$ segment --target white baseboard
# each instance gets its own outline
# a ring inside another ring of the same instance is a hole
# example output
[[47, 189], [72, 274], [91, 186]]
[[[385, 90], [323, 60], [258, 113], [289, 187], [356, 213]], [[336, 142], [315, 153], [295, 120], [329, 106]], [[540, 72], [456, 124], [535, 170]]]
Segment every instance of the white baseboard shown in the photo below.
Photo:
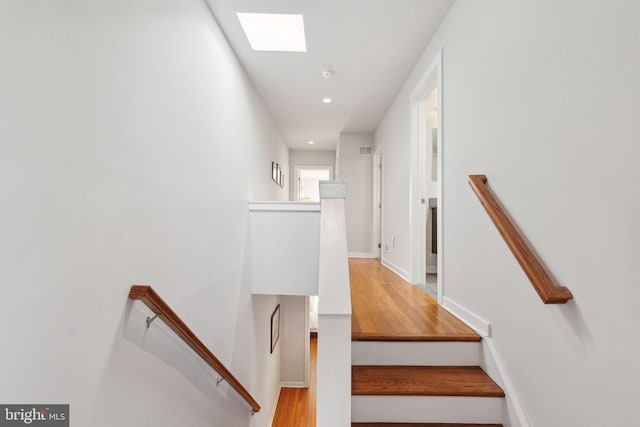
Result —
[[278, 389], [277, 397], [276, 398], [274, 404], [272, 408], [269, 424], [269, 427], [272, 427], [276, 412], [279, 400], [279, 398], [281, 394], [281, 387], [282, 389], [281, 385]]
[[303, 382], [281, 382], [280, 388], [305, 388], [308, 386]]
[[357, 252], [349, 252], [348, 255], [349, 258], [376, 258], [375, 254], [371, 253]]
[[447, 297], [445, 295], [442, 305], [445, 309], [458, 318], [483, 337], [491, 337], [491, 327], [490, 323], [476, 315]]
[[411, 283], [411, 281], [409, 273], [385, 259], [383, 258], [381, 261], [382, 265], [390, 269], [406, 281], [410, 283]]
[[490, 337], [485, 337], [482, 342], [481, 355], [481, 368], [497, 383], [502, 387], [505, 392], [506, 407], [503, 413], [503, 418], [502, 423], [508, 427], [528, 427], [530, 426], [518, 397], [508, 374], [493, 342]]

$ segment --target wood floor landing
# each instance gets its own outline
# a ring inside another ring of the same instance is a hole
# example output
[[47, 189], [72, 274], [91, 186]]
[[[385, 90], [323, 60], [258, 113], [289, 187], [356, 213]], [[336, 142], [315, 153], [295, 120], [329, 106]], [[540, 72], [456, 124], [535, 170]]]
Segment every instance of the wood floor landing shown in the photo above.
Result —
[[504, 397], [504, 392], [481, 368], [473, 366], [464, 367], [444, 366], [352, 366], [352, 395], [361, 395], [450, 396], [497, 397]]
[[481, 337], [444, 309], [437, 305], [436, 301], [416, 287], [409, 284], [375, 259], [352, 259], [349, 262], [352, 308], [352, 340], [357, 341], [480, 341]]

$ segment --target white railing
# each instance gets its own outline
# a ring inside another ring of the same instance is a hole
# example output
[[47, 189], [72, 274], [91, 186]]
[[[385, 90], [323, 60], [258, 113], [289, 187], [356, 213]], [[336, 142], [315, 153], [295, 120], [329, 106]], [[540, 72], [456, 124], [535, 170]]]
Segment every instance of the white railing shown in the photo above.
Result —
[[319, 332], [317, 370], [317, 427], [347, 427], [351, 425], [351, 308], [349, 280], [345, 210], [346, 184], [331, 182], [321, 182], [320, 187], [321, 199], [319, 266]]

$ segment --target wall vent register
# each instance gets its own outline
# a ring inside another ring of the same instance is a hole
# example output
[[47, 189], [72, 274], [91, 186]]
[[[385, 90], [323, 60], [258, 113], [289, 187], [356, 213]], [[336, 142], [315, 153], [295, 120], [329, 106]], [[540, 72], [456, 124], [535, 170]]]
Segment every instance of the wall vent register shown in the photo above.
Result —
[[371, 146], [360, 146], [359, 149], [359, 155], [362, 156], [371, 156], [373, 151], [373, 147]]

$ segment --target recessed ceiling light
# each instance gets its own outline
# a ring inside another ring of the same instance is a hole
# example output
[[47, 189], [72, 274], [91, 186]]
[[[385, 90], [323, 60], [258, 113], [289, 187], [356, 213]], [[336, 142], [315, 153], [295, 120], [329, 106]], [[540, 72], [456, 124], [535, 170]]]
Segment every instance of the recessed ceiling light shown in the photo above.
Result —
[[322, 102], [328, 104], [332, 102], [332, 99], [330, 98], [326, 97], [322, 99]]
[[313, 140], [309, 140], [308, 143], [308, 144], [313, 145], [314, 143], [314, 141]]
[[275, 14], [253, 13], [237, 13], [238, 18], [251, 46], [254, 51], [306, 52], [306, 45], [303, 15], [297, 14]]

